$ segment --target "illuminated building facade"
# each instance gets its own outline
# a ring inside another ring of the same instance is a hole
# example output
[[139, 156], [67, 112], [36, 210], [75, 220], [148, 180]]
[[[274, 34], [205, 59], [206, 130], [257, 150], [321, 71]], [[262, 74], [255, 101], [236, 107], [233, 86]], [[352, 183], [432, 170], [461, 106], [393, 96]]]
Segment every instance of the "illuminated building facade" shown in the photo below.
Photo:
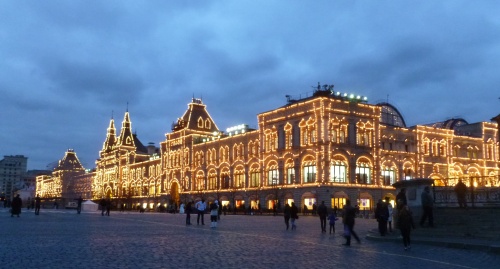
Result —
[[153, 208], [159, 205], [184, 202], [204, 198], [211, 202], [216, 199], [233, 208], [266, 209], [292, 202], [303, 208], [312, 209], [313, 204], [323, 201], [330, 206], [342, 207], [347, 198], [357, 202], [362, 209], [371, 210], [378, 199], [395, 196], [393, 185], [396, 181], [418, 178], [433, 178], [436, 188], [454, 186], [460, 178], [480, 192], [481, 188], [499, 188], [498, 124], [490, 122], [468, 123], [462, 119], [452, 119], [433, 124], [408, 127], [398, 110], [388, 103], [369, 104], [362, 97], [333, 92], [333, 85], [316, 89], [313, 96], [294, 100], [289, 97], [284, 106], [257, 115], [258, 129], [251, 129], [246, 125], [236, 126], [223, 131], [218, 128], [201, 100], [193, 98], [184, 115], [175, 122], [158, 149], [151, 145], [145, 147], [131, 131], [130, 114], [126, 113], [118, 136], [112, 119], [94, 172], [83, 177], [91, 180], [92, 199], [111, 197], [116, 205], [134, 208], [138, 206]]

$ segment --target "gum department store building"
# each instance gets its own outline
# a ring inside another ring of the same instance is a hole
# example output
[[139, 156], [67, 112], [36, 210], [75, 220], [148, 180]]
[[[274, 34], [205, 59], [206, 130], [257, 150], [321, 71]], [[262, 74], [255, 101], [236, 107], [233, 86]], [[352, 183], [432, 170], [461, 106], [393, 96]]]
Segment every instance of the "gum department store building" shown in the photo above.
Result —
[[[42, 198], [71, 201], [81, 195], [85, 199], [99, 200], [105, 197], [111, 198], [114, 206], [135, 209], [141, 207], [150, 209], [204, 199], [210, 202], [217, 199], [224, 205], [239, 209], [271, 209], [275, 204], [280, 207], [293, 201], [300, 208], [312, 209], [313, 204], [323, 201], [330, 207], [337, 206], [341, 208], [348, 198], [357, 202], [361, 209], [372, 211], [378, 199], [386, 197], [395, 198], [394, 182], [419, 178], [433, 178], [437, 202], [446, 203], [455, 202], [450, 190], [461, 179], [468, 185], [476, 189], [476, 201], [499, 201], [499, 128], [497, 123], [489, 122], [468, 123], [462, 119], [451, 119], [437, 123], [407, 127], [399, 111], [389, 103], [369, 104], [363, 98], [332, 91], [333, 87], [326, 85], [317, 89], [312, 96], [295, 100], [289, 98], [284, 106], [257, 115], [259, 129], [250, 129], [245, 124], [220, 131], [201, 100], [193, 98], [186, 111], [172, 126], [172, 130], [157, 149], [152, 143], [145, 147], [132, 131], [129, 111], [125, 113], [119, 134], [112, 118], [94, 170], [85, 172], [74, 151], [68, 150], [51, 176], [37, 177], [37, 192]], [[500, 121], [500, 115], [491, 120]]]

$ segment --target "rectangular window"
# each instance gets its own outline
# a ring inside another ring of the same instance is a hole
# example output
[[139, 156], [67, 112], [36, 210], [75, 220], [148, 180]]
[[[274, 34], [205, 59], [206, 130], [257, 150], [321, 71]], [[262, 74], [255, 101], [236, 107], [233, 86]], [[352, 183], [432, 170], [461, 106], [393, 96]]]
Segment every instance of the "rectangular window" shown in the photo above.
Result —
[[288, 168], [287, 171], [287, 184], [294, 184], [295, 182], [295, 169], [293, 168]]
[[347, 182], [346, 181], [346, 166], [342, 164], [335, 164], [330, 167], [330, 182], [343, 183]]
[[250, 175], [250, 187], [256, 187], [260, 186], [260, 172], [251, 172]]
[[306, 183], [314, 183], [316, 180], [316, 166], [305, 166], [303, 169], [303, 177], [304, 175], [303, 182]]
[[370, 168], [368, 167], [356, 167], [356, 179], [358, 184], [371, 184], [370, 173]]
[[208, 188], [211, 190], [215, 190], [217, 187], [217, 179], [215, 175], [210, 175], [208, 179], [209, 183], [208, 186], [209, 184]]
[[382, 173], [383, 184], [388, 186], [394, 184], [396, 178], [395, 171], [391, 169], [387, 170], [383, 170]]
[[268, 186], [273, 186], [278, 185], [279, 181], [279, 176], [278, 169], [268, 170]]
[[234, 179], [235, 187], [238, 188], [244, 188], [245, 186], [245, 175], [243, 174], [236, 174], [234, 175]]

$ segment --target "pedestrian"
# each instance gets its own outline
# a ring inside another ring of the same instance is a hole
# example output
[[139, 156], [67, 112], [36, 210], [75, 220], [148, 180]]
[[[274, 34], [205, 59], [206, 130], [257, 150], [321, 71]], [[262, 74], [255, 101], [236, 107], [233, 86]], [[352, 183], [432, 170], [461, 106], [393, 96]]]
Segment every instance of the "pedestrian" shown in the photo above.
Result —
[[463, 180], [459, 180], [457, 184], [455, 185], [454, 190], [456, 194], [458, 203], [460, 208], [466, 208], [467, 206], [466, 200], [467, 186], [461, 181]]
[[303, 207], [303, 215], [307, 215], [308, 211], [307, 213], [308, 209], [306, 204], [304, 204]]
[[110, 212], [111, 206], [111, 204], [112, 206], [111, 201], [109, 197], [106, 201], [106, 216], [110, 216]]
[[330, 213], [328, 217], [330, 227], [329, 232], [330, 230], [330, 234], [335, 234], [335, 223], [338, 219], [336, 215], [336, 211], [334, 208]]
[[17, 217], [21, 217], [20, 216], [22, 205], [22, 199], [21, 199], [19, 194], [17, 194], [13, 199], [11, 205], [11, 217], [14, 217], [12, 216], [17, 215]]
[[346, 239], [346, 243], [342, 244], [349, 247], [351, 242], [351, 237], [354, 237], [358, 243], [360, 243], [360, 239], [359, 238], [353, 229], [355, 224], [356, 208], [352, 207], [349, 199], [347, 199], [345, 205], [343, 209], [343, 217], [344, 231], [344, 235]]
[[185, 207], [186, 219], [186, 225], [191, 225], [191, 217], [192, 207], [192, 203], [191, 201], [187, 203]]
[[203, 199], [196, 203], [197, 215], [197, 225], [201, 224], [200, 223], [200, 218], [201, 220], [202, 225], [204, 225], [204, 215], [206, 207], [205, 200]]
[[81, 196], [78, 196], [80, 197], [76, 199], [77, 201], [77, 214], [80, 214], [82, 209], [82, 204], [83, 200]]
[[104, 214], [106, 210], [106, 199], [104, 198], [102, 198], [99, 204], [101, 208], [101, 216], [104, 216]]
[[321, 229], [322, 233], [326, 233], [326, 221], [328, 213], [328, 210], [323, 200], [320, 205], [317, 209], [317, 214], [318, 214], [320, 219]]
[[398, 194], [397, 193], [396, 200], [396, 206], [398, 211], [401, 210], [402, 207], [407, 204], [406, 192], [406, 188], [402, 188]]
[[385, 201], [387, 205], [389, 215], [387, 220], [388, 226], [388, 232], [391, 233], [392, 233], [392, 227], [393, 211], [393, 207], [391, 203], [390, 202], [390, 198], [386, 196]]
[[292, 226], [291, 228], [292, 230], [296, 230], [296, 221], [299, 217], [298, 216], [298, 209], [294, 202], [291, 203], [290, 216]]
[[403, 240], [404, 248], [406, 250], [411, 249], [411, 240], [410, 238], [411, 230], [416, 228], [415, 227], [413, 220], [412, 214], [407, 205], [404, 205], [398, 215], [398, 221], [399, 229], [400, 229]]
[[378, 223], [378, 229], [381, 236], [385, 236], [387, 232], [387, 221], [389, 214], [388, 207], [387, 209], [387, 204], [381, 199], [379, 199], [378, 204], [377, 202], [375, 213], [375, 217]]
[[184, 203], [181, 203], [179, 210], [180, 215], [181, 214], [184, 214], [185, 212], [185, 207]]
[[289, 223], [291, 216], [291, 208], [289, 204], [287, 203], [285, 204], [284, 213], [283, 211], [284, 215], [284, 219], [286, 226], [286, 230], [290, 229], [289, 228]]
[[426, 220], [428, 219], [429, 228], [430, 227], [434, 227], [433, 208], [434, 200], [431, 194], [430, 193], [430, 187], [428, 186], [427, 185], [421, 195], [421, 199], [423, 211], [423, 214], [420, 221], [420, 226], [423, 226]]
[[211, 228], [217, 228], [217, 224], [218, 216], [219, 209], [218, 200], [215, 200], [210, 206], [210, 212]]
[[35, 215], [39, 215], [40, 211], [41, 203], [41, 199], [39, 195], [38, 194], [34, 200], [35, 200]]
[[314, 202], [312, 208], [312, 214], [315, 215], [316, 215], [318, 207], [316, 203], [317, 202]]

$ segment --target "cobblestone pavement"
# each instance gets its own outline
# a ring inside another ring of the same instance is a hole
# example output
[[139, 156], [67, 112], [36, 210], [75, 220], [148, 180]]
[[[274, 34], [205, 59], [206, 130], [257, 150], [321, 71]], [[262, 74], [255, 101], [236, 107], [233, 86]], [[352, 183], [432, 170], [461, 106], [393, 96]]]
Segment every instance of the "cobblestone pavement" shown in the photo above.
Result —
[[357, 219], [355, 229], [362, 238], [361, 245], [355, 242], [349, 247], [342, 246], [341, 223], [336, 223], [337, 235], [320, 233], [319, 218], [311, 216], [299, 216], [297, 231], [286, 231], [282, 216], [252, 216], [232, 215], [222, 216], [217, 229], [210, 229], [209, 216], [205, 215], [205, 225], [196, 225], [196, 215], [192, 215], [192, 226], [185, 226], [185, 215], [160, 213], [112, 212], [110, 217], [101, 216], [99, 212], [83, 212], [79, 215], [70, 210], [44, 210], [37, 216], [31, 211], [23, 210], [20, 218], [10, 216], [6, 209], [1, 208], [0, 213], [1, 237], [0, 268], [218, 268], [397, 268], [497, 268], [500, 263], [500, 255], [481, 251], [448, 248], [437, 246], [414, 244], [410, 251], [404, 251], [401, 242], [386, 242], [365, 240], [364, 236], [377, 225], [375, 220]]

